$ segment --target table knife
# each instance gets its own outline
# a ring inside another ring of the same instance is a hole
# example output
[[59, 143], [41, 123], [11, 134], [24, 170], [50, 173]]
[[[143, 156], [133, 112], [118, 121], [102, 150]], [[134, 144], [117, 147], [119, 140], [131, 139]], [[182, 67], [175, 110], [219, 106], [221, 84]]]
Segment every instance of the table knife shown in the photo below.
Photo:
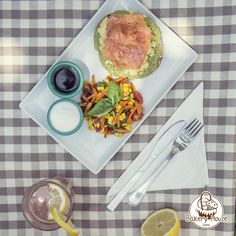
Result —
[[[123, 199], [129, 191], [136, 183], [138, 181], [145, 171], [162, 151], [175, 139], [186, 124], [187, 123], [183, 120], [182, 120], [175, 123], [167, 129], [163, 135], [158, 139], [150, 155], [145, 162], [138, 170], [135, 174], [124, 186], [119, 192], [112, 200], [109, 204], [108, 203], [107, 209], [111, 211], [114, 211], [115, 209]], [[107, 196], [112, 189], [112, 188], [108, 192]]]

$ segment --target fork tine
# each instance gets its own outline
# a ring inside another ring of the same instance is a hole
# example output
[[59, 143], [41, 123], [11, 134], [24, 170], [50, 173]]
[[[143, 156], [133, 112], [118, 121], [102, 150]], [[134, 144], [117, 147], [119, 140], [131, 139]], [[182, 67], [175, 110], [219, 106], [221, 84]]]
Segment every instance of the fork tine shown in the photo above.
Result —
[[183, 133], [185, 134], [196, 120], [195, 118], [191, 123], [184, 128]]
[[196, 128], [190, 137], [191, 140], [196, 136], [203, 127], [204, 125], [200, 123], [200, 127], [199, 125], [198, 128]]
[[189, 136], [191, 132], [196, 126], [199, 122], [197, 119], [194, 119], [186, 128], [184, 131], [184, 135], [185, 135]]
[[196, 125], [195, 125], [189, 133], [189, 136], [192, 136], [195, 131], [199, 128], [200, 125], [201, 127], [201, 122], [197, 121]]

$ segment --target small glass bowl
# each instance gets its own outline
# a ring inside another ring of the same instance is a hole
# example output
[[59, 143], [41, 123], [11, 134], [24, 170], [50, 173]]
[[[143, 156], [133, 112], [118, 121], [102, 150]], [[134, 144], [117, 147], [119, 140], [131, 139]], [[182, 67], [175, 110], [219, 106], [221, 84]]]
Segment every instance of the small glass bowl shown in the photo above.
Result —
[[[82, 125], [83, 121], [83, 112], [79, 105], [77, 103], [70, 99], [61, 99], [59, 100], [58, 100], [51, 105], [47, 113], [47, 121], [51, 130], [52, 130], [56, 133], [60, 135], [65, 135], [63, 136], [71, 135], [78, 131]], [[56, 104], [60, 103], [61, 102], [67, 102], [72, 104], [77, 108], [79, 112], [80, 120], [78, 124], [74, 129], [67, 132], [63, 132], [59, 130], [54, 127], [51, 121], [50, 115], [53, 108]]]
[[[71, 98], [77, 95], [82, 89], [84, 82], [84, 76], [82, 70], [75, 64], [71, 62], [67, 61], [62, 61], [55, 64], [50, 68], [48, 72], [47, 79], [48, 86], [52, 93], [57, 96], [61, 98]], [[55, 75], [60, 69], [64, 69], [62, 68], [68, 68], [73, 71], [72, 72], [76, 74], [80, 81], [78, 87], [74, 90], [70, 92], [64, 93], [58, 90], [55, 86], [53, 82]]]

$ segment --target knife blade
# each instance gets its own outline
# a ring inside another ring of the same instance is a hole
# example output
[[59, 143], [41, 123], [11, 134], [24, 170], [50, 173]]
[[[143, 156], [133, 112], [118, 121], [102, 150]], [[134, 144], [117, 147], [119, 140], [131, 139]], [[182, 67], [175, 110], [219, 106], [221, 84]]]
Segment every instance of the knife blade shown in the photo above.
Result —
[[[123, 199], [129, 191], [136, 183], [138, 180], [143, 174], [147, 168], [148, 168], [158, 155], [160, 155], [163, 150], [175, 139], [186, 124], [186, 121], [182, 120], [175, 123], [167, 129], [164, 133], [157, 141], [151, 153], [145, 162], [139, 169], [135, 174], [122, 188], [107, 206], [107, 210], [114, 211], [115, 209]], [[112, 190], [112, 186], [111, 188], [107, 194], [108, 196]]]

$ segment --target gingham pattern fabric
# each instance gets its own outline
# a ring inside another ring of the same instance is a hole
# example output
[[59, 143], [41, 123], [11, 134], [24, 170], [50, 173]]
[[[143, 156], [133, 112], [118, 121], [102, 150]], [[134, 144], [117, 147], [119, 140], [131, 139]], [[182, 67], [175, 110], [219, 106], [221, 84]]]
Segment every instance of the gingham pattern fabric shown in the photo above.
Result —
[[[34, 86], [53, 62], [96, 11], [104, 2], [99, 0], [29, 1], [7, 1], [0, 1], [0, 184], [0, 236], [51, 235], [67, 235], [63, 230], [45, 232], [34, 229], [25, 221], [21, 209], [21, 203], [24, 192], [29, 186], [43, 178], [59, 175], [71, 179], [74, 185], [76, 194], [74, 201], [74, 207], [72, 219], [81, 229], [81, 236], [135, 236], [140, 235], [140, 227], [145, 218], [152, 212], [160, 208], [169, 207], [177, 210], [181, 218], [182, 228], [181, 235], [188, 236], [232, 236], [234, 228], [235, 194], [235, 137], [236, 73], [236, 7], [232, 0], [202, 0], [198, 1], [180, 0], [176, 1], [168, 0], [143, 0], [144, 5], [148, 7], [181, 37], [194, 48], [199, 55], [197, 60], [171, 90], [140, 128], [101, 172], [97, 175], [92, 174], [62, 148], [19, 109], [19, 104], [22, 99]], [[106, 212], [105, 195], [112, 183], [116, 180], [176, 109], [198, 83], [204, 80], [204, 111], [205, 135], [210, 182], [209, 186], [205, 190], [209, 191], [221, 201], [224, 207], [224, 213], [228, 218], [227, 223], [220, 223], [216, 228], [209, 230], [198, 229], [193, 224], [184, 222], [184, 216], [188, 211], [190, 204], [204, 189], [195, 189], [153, 192], [146, 195], [142, 204], [132, 209], [125, 203], [120, 204], [115, 212]]]

